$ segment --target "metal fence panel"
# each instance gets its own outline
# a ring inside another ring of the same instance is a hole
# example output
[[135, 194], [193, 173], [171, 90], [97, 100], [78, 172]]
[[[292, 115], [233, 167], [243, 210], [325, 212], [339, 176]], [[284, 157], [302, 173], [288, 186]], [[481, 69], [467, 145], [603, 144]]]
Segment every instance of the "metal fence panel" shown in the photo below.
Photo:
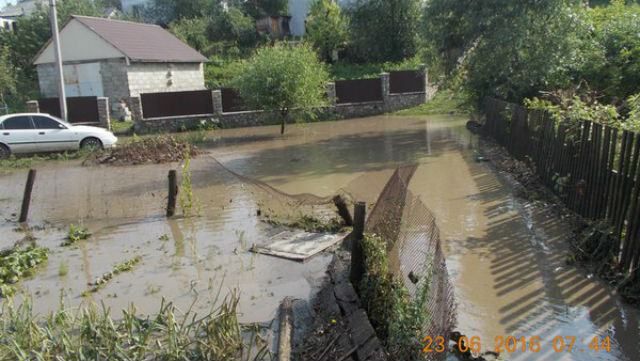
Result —
[[396, 71], [390, 72], [390, 93], [393, 94], [411, 93], [422, 92], [426, 92], [426, 79], [424, 73], [418, 70], [407, 70], [405, 71]]
[[[68, 121], [71, 123], [98, 123], [99, 121], [97, 97], [69, 97], [65, 99], [67, 103]], [[59, 98], [43, 98], [38, 101], [40, 111], [54, 116], [61, 117]]]
[[234, 112], [247, 111], [252, 110], [245, 104], [240, 95], [238, 91], [232, 88], [222, 88], [221, 91], [222, 98], [223, 112]]
[[372, 79], [340, 80], [335, 82], [336, 94], [338, 104], [367, 102], [376, 101], [383, 101], [382, 82], [380, 78], [374, 78]]
[[214, 113], [212, 94], [210, 90], [198, 90], [194, 91], [171, 92], [155, 93], [151, 93], [141, 94], [141, 99], [144, 118], [150, 118], [176, 116], [201, 115], [212, 114]]

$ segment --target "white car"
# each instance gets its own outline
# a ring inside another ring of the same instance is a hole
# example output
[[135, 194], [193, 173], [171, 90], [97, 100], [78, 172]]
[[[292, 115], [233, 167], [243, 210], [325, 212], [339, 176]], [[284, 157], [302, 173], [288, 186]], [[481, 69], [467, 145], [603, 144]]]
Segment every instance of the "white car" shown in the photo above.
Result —
[[84, 149], [95, 149], [110, 148], [115, 146], [117, 139], [110, 131], [98, 127], [70, 124], [51, 115], [40, 113], [18, 113], [0, 116], [0, 159], [6, 158], [12, 154], [50, 152]]

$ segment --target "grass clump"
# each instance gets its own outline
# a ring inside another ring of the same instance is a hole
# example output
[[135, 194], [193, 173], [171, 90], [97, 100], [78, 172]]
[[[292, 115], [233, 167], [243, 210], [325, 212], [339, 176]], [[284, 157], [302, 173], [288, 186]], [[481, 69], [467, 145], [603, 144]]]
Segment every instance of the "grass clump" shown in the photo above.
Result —
[[416, 296], [412, 299], [402, 280], [392, 272], [389, 266], [389, 259], [386, 241], [375, 235], [366, 235], [362, 243], [365, 262], [365, 274], [359, 287], [361, 299], [371, 322], [377, 334], [384, 343], [389, 353], [399, 360], [416, 360], [421, 359], [421, 351], [420, 340], [423, 336], [422, 329], [428, 317], [425, 307], [428, 297], [429, 277], [424, 277], [418, 281], [418, 291]]
[[196, 204], [193, 193], [192, 180], [190, 167], [191, 159], [191, 155], [190, 146], [186, 146], [188, 147], [185, 149], [183, 157], [184, 161], [182, 168], [182, 175], [179, 196], [179, 203], [184, 215], [187, 216], [191, 216], [194, 208]]
[[6, 302], [0, 315], [0, 360], [76, 361], [87, 360], [125, 360], [130, 361], [163, 360], [201, 360], [232, 361], [263, 360], [268, 353], [264, 342], [257, 336], [246, 338], [237, 316], [238, 298], [237, 293], [233, 293], [216, 306], [205, 316], [197, 315], [190, 310], [183, 314], [174, 305], [163, 300], [157, 314], [141, 318], [133, 305], [116, 317], [112, 317], [110, 308], [90, 306], [73, 313], [63, 308], [44, 317], [34, 314], [30, 299], [15, 307], [12, 302]]
[[47, 161], [66, 161], [86, 158], [91, 152], [87, 150], [79, 150], [77, 151], [67, 151], [59, 153], [37, 154], [22, 156], [12, 155], [6, 159], [0, 159], [0, 170], [12, 170], [30, 168], [39, 163]]
[[68, 273], [69, 270], [66, 261], [62, 260], [64, 261], [61, 261], [60, 266], [59, 264], [58, 275], [61, 277], [65, 277]]
[[300, 217], [292, 221], [282, 221], [268, 217], [263, 221], [275, 226], [282, 226], [292, 228], [301, 229], [307, 232], [316, 233], [339, 233], [345, 230], [345, 226], [341, 220], [336, 217], [326, 220], [310, 215], [301, 215]]
[[87, 228], [82, 226], [77, 226], [72, 223], [69, 227], [69, 229], [66, 240], [63, 242], [62, 246], [69, 246], [74, 244], [82, 240], [88, 239], [92, 235]]
[[83, 292], [82, 297], [87, 296], [91, 293], [94, 293], [106, 286], [111, 279], [118, 274], [131, 271], [142, 259], [139, 255], [131, 259], [115, 265], [111, 271], [104, 274], [100, 277], [90, 284], [91, 288]]
[[15, 294], [15, 288], [13, 285], [17, 283], [21, 278], [31, 276], [38, 265], [48, 260], [48, 249], [39, 247], [31, 246], [23, 249], [14, 248], [0, 255], [0, 297], [7, 297]]

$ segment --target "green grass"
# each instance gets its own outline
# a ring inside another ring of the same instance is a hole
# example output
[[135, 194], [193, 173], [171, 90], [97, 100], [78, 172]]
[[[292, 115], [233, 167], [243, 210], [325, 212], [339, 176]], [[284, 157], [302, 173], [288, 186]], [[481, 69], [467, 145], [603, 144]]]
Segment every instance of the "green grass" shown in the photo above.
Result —
[[114, 134], [119, 135], [126, 135], [133, 134], [133, 129], [134, 123], [130, 121], [124, 121], [112, 120], [111, 123], [111, 130]]
[[461, 93], [448, 90], [442, 90], [437, 92], [433, 98], [427, 102], [417, 107], [412, 108], [399, 111], [394, 114], [399, 115], [405, 115], [409, 116], [424, 115], [450, 114], [455, 115], [464, 115], [469, 114], [473, 111], [473, 107], [469, 104]]
[[419, 342], [422, 337], [422, 328], [429, 316], [425, 306], [428, 300], [430, 281], [430, 275], [426, 274], [417, 282], [418, 291], [415, 299], [411, 297], [401, 278], [391, 271], [387, 245], [387, 241], [376, 235], [365, 235], [362, 244], [364, 259], [365, 274], [359, 286], [360, 298], [374, 328], [377, 334], [385, 345], [388, 352], [397, 360], [420, 360], [422, 355]]
[[69, 361], [94, 360], [128, 360], [133, 361], [156, 360], [192, 360], [243, 361], [269, 359], [266, 343], [259, 337], [257, 327], [243, 327], [238, 320], [238, 306], [239, 298], [235, 292], [220, 302], [216, 298], [211, 304], [218, 305], [205, 315], [197, 314], [189, 309], [182, 312], [174, 305], [163, 299], [158, 313], [142, 317], [133, 305], [114, 316], [109, 308], [92, 305], [76, 311], [66, 310], [62, 304], [58, 311], [42, 316], [33, 311], [31, 300], [28, 298], [17, 307], [10, 301], [4, 303], [0, 315], [0, 360]]
[[59, 153], [41, 154], [37, 154], [26, 156], [19, 156], [11, 155], [9, 158], [0, 160], [0, 170], [13, 170], [30, 168], [42, 162], [55, 161], [65, 161], [81, 159], [85, 159], [90, 152], [83, 150], [77, 151], [70, 151]]
[[113, 277], [122, 273], [131, 271], [142, 259], [139, 255], [131, 259], [115, 265], [111, 271], [106, 273], [99, 277], [92, 283], [90, 284], [90, 288], [82, 293], [82, 296], [85, 297], [92, 293], [94, 293], [98, 291], [107, 285], [109, 281], [111, 281]]
[[69, 270], [66, 261], [62, 260], [60, 263], [58, 271], [58, 275], [61, 277], [65, 277], [68, 273]]

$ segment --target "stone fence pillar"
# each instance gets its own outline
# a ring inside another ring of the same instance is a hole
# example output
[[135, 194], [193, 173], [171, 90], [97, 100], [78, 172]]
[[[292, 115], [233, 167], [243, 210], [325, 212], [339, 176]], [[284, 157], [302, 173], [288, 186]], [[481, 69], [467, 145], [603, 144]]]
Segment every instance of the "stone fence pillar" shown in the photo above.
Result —
[[425, 90], [424, 88], [425, 96], [425, 102], [431, 99], [432, 94], [431, 93], [431, 88], [429, 82], [428, 69], [426, 65], [427, 64], [420, 64], [419, 69], [422, 74], [423, 74], [424, 78]]
[[328, 106], [332, 107], [336, 106], [337, 101], [336, 88], [335, 82], [328, 82], [326, 85], [326, 93], [328, 101]]
[[143, 118], [143, 110], [141, 100], [142, 99], [138, 96], [133, 96], [129, 98], [129, 107], [131, 111], [132, 115], [132, 119], [134, 123], [138, 123], [142, 122]]
[[384, 104], [384, 108], [387, 109], [390, 107], [390, 74], [385, 72], [380, 74], [380, 78], [382, 83], [382, 96]]
[[40, 111], [39, 106], [39, 102], [36, 100], [31, 100], [26, 102], [26, 106], [27, 112], [32, 113], [39, 113]]
[[213, 90], [212, 93], [213, 109], [214, 115], [218, 117], [222, 116], [223, 111], [222, 94], [221, 90], [217, 89], [219, 90]]
[[107, 130], [111, 130], [111, 123], [109, 105], [109, 97], [98, 97], [97, 99], [98, 117], [99, 125], [107, 129]]

